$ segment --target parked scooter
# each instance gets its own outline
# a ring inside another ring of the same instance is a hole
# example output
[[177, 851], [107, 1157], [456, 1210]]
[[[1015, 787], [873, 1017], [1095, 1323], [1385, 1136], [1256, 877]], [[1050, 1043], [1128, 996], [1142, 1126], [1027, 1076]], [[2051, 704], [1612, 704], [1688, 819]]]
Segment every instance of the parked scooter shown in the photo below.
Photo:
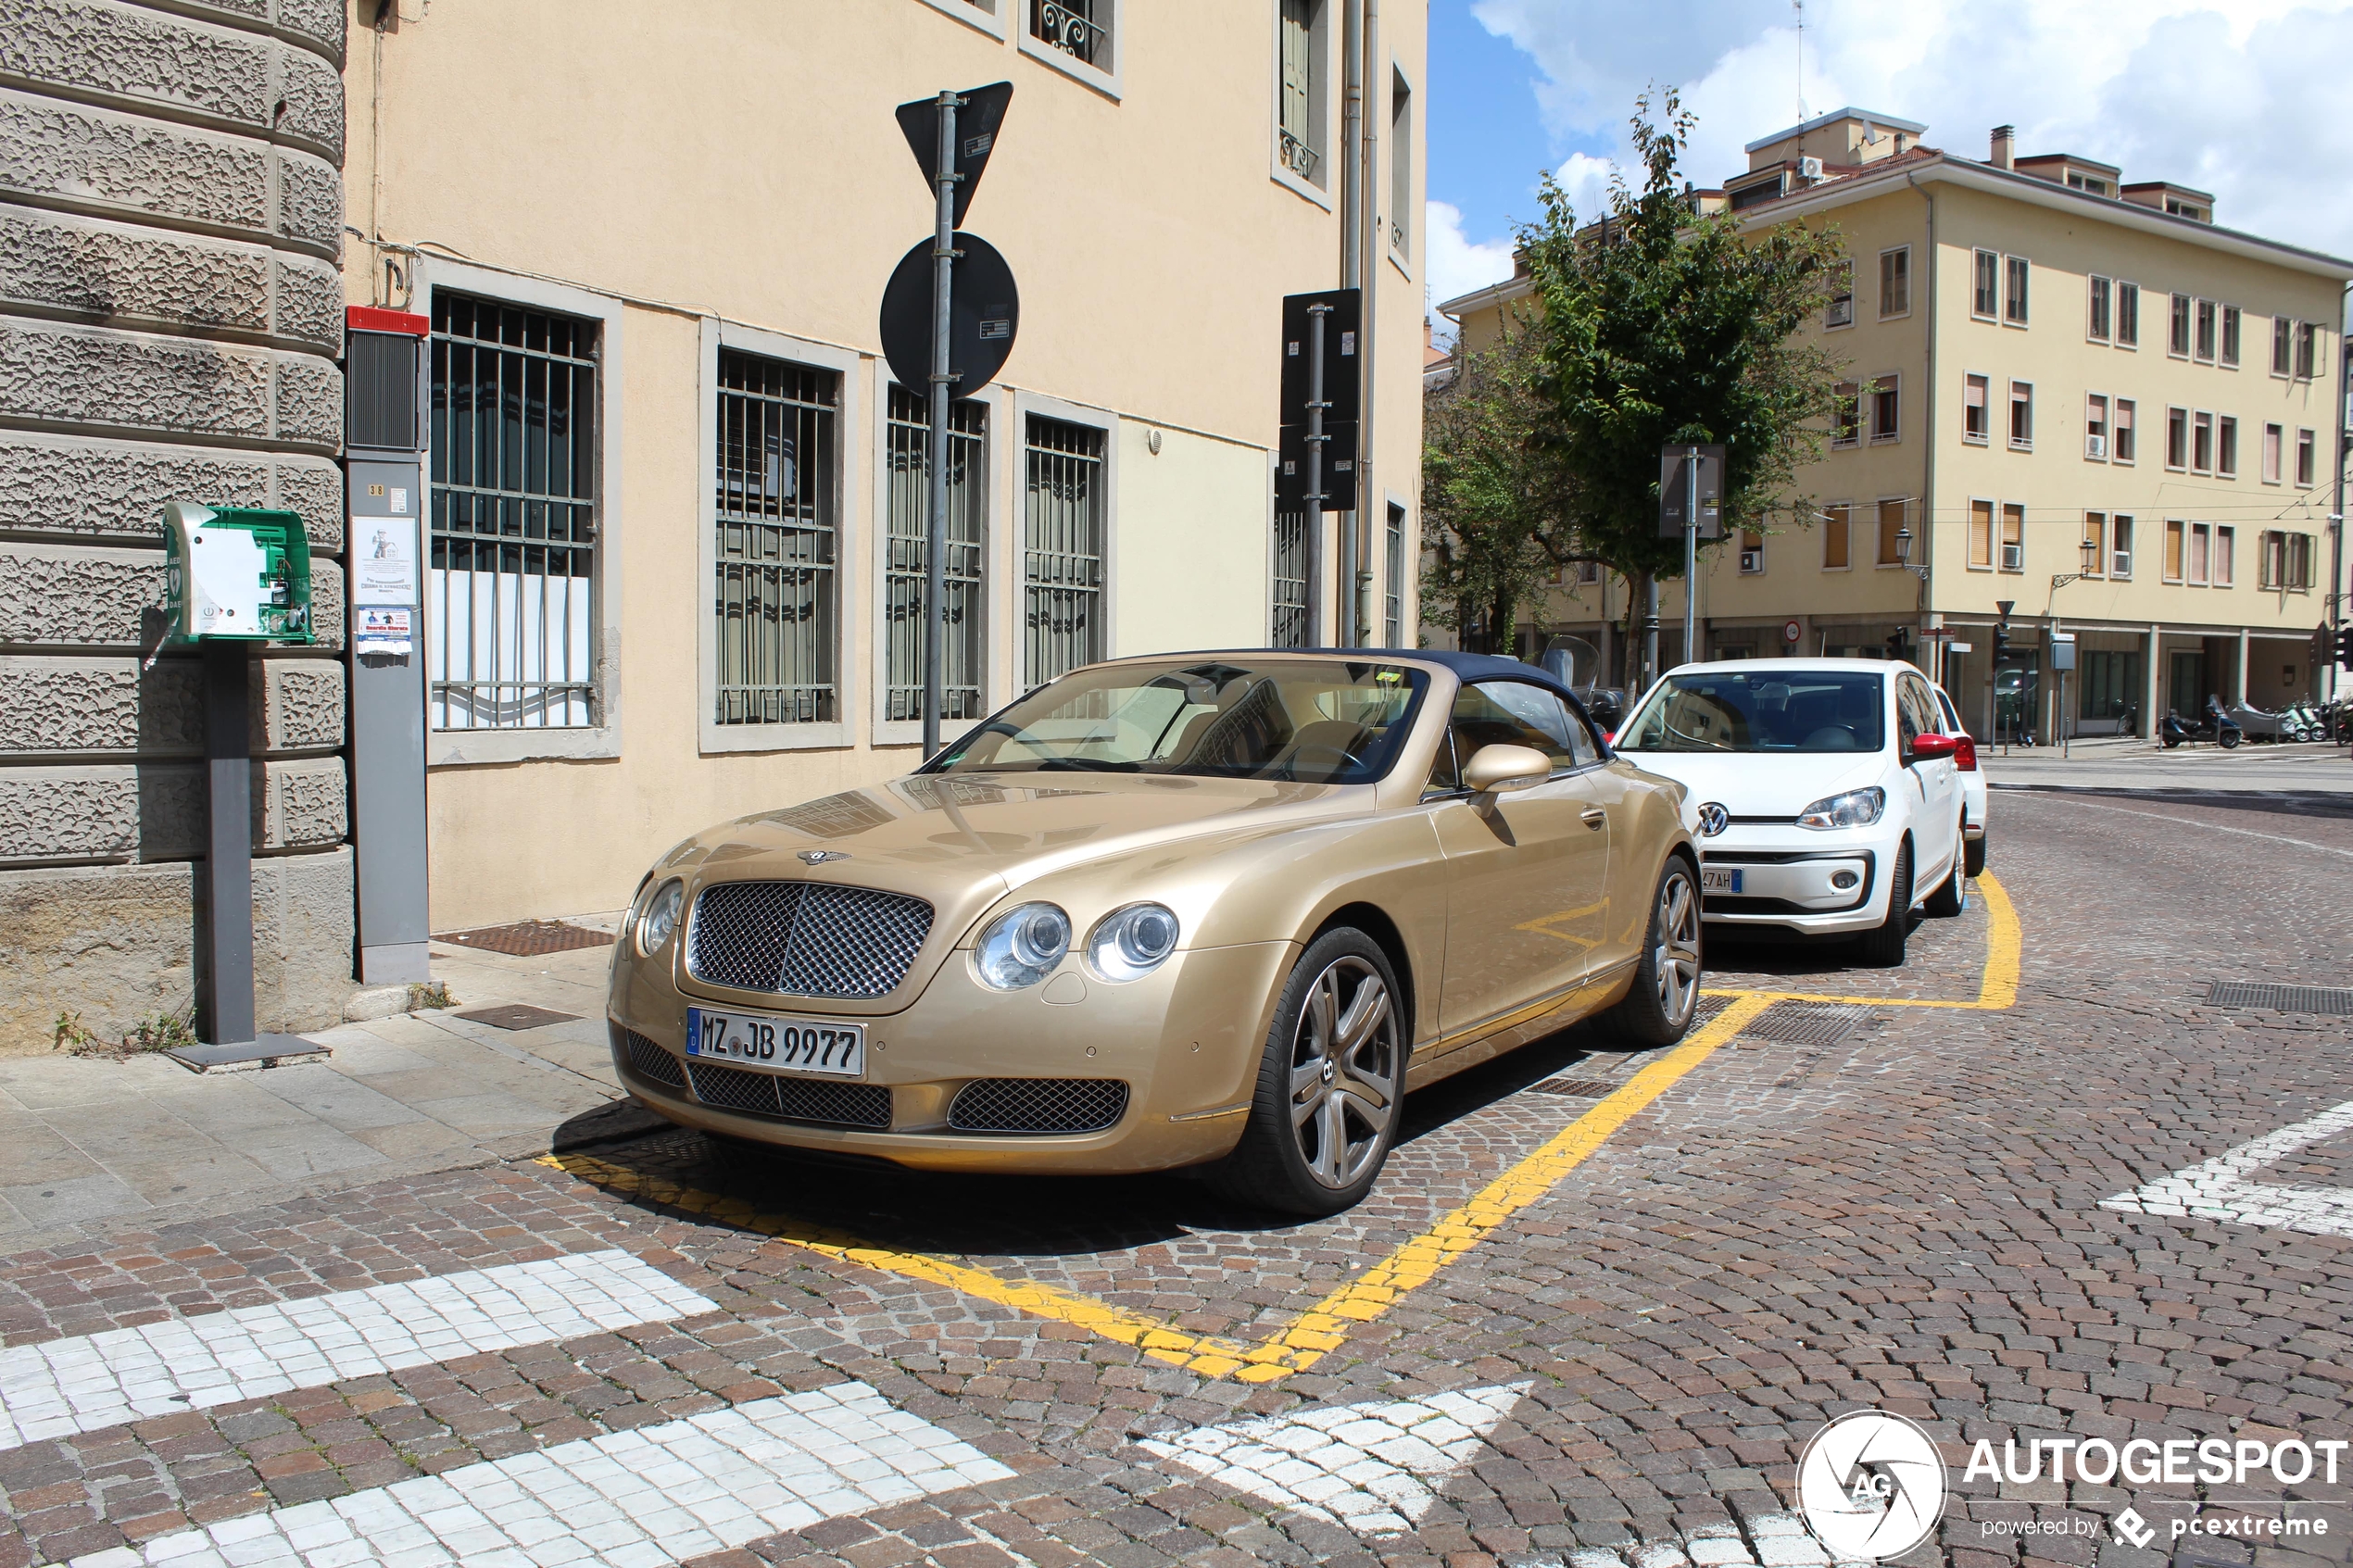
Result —
[[2322, 711], [2309, 697], [2301, 697], [2282, 711], [2283, 720], [2291, 725], [2290, 738], [2301, 742], [2326, 741], [2330, 736], [2329, 723]]
[[2286, 711], [2272, 713], [2245, 703], [2235, 702], [2228, 706], [2227, 714], [2241, 728], [2246, 739], [2266, 742], [2296, 739], [2297, 725]]
[[2158, 738], [2163, 748], [2172, 749], [2188, 741], [2212, 741], [2225, 749], [2235, 748], [2244, 737], [2243, 729], [2223, 708], [2218, 696], [2209, 695], [2205, 710], [2195, 722], [2185, 721], [2176, 712], [2170, 711], [2158, 725]]

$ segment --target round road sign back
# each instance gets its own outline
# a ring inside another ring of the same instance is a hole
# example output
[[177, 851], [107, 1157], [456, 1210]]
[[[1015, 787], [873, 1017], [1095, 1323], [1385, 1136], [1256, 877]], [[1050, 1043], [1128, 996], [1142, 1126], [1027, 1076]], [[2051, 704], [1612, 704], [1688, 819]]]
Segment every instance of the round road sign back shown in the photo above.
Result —
[[[950, 368], [958, 374], [955, 395], [969, 396], [985, 387], [1000, 370], [1013, 344], [1018, 325], [1018, 295], [1009, 265], [992, 245], [976, 235], [957, 230], [952, 243], [960, 253], [952, 269], [950, 338]], [[896, 267], [883, 295], [879, 333], [890, 370], [901, 384], [928, 396], [930, 381], [934, 240], [928, 237], [913, 245]]]
[[1800, 640], [1802, 633], [1801, 623], [1793, 619], [1785, 622], [1781, 632], [1785, 643], [1795, 644]]

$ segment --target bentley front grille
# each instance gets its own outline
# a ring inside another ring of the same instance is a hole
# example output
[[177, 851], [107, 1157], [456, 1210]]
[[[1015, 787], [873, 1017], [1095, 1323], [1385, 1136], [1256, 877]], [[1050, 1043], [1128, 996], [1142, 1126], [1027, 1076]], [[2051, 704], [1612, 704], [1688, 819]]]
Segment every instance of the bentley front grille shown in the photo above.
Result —
[[1126, 1083], [1115, 1080], [1024, 1079], [983, 1079], [967, 1083], [955, 1097], [949, 1114], [950, 1128], [960, 1132], [1003, 1134], [1066, 1134], [1100, 1132], [1116, 1124], [1124, 1113], [1130, 1089]]
[[786, 1121], [882, 1129], [889, 1127], [892, 1111], [890, 1089], [884, 1085], [839, 1083], [785, 1077], [693, 1060], [686, 1064], [697, 1099], [713, 1107]]
[[733, 988], [814, 997], [867, 998], [887, 996], [901, 983], [928, 933], [934, 909], [923, 899], [869, 889], [793, 882], [736, 882], [710, 885], [697, 898], [687, 935], [687, 970], [698, 981]]
[[686, 1085], [680, 1059], [646, 1036], [615, 1023], [610, 1025], [618, 1049], [633, 1071], [650, 1081], [673, 1088], [684, 1089]]

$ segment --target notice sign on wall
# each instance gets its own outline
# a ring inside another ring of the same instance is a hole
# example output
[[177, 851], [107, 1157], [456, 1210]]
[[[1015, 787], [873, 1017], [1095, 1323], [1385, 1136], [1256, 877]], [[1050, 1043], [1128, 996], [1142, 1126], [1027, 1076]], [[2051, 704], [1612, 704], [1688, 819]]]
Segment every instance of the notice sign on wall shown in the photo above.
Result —
[[355, 610], [354, 650], [358, 655], [406, 658], [412, 652], [414, 611], [407, 608], [383, 608], [360, 607]]
[[354, 516], [350, 521], [354, 603], [420, 604], [421, 600], [417, 558], [417, 528], [413, 518], [366, 518]]

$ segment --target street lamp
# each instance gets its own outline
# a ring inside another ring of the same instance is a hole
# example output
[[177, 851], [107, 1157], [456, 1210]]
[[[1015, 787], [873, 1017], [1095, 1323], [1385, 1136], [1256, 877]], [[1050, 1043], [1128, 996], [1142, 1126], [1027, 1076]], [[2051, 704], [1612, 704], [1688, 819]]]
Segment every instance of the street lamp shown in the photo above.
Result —
[[2050, 584], [2054, 590], [2088, 577], [2098, 575], [2100, 545], [2096, 539], [2087, 536], [2080, 544], [2082, 570], [2075, 573], [2053, 574]]

